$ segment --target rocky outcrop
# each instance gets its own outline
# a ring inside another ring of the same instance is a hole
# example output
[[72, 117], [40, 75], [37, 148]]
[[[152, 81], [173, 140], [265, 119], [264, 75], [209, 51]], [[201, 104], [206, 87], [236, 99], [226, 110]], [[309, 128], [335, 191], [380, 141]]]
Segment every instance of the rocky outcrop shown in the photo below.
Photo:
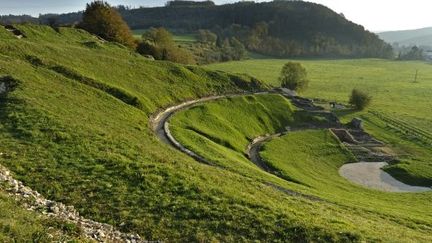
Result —
[[[0, 165], [0, 188], [4, 187], [7, 192], [18, 201], [22, 201], [26, 208], [29, 210], [38, 212], [48, 216], [57, 218], [66, 222], [75, 224], [80, 227], [85, 237], [98, 242], [146, 242], [137, 234], [129, 234], [123, 233], [115, 229], [112, 225], [101, 223], [82, 217], [73, 206], [67, 206], [62, 203], [49, 200], [45, 198], [39, 193], [26, 186], [20, 181], [17, 180], [12, 177], [10, 171]], [[1, 152], [0, 156], [3, 155]]]

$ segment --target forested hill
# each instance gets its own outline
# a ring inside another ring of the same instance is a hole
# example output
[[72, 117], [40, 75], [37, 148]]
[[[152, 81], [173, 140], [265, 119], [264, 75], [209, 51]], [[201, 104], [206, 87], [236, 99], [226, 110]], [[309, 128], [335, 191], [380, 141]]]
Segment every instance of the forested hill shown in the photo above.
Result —
[[[249, 50], [269, 55], [285, 57], [306, 56], [349, 57], [392, 57], [391, 47], [376, 35], [366, 30], [361, 26], [351, 22], [341, 15], [322, 5], [299, 1], [280, 1], [260, 3], [248, 2], [220, 5], [215, 5], [210, 2], [206, 4], [183, 1], [174, 1], [163, 7], [131, 9], [120, 7], [119, 10], [132, 29], [145, 29], [151, 27], [162, 27], [189, 32], [201, 29], [208, 29], [217, 34], [220, 44], [224, 41], [235, 38], [241, 41]], [[61, 24], [71, 23], [80, 19], [80, 13], [56, 16], [56, 21]], [[53, 16], [41, 16], [43, 22]]]

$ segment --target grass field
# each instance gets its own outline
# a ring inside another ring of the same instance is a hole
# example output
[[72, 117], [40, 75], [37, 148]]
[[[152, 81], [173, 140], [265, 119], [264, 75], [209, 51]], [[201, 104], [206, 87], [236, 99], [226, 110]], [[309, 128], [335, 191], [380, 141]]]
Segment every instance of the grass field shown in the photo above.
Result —
[[[229, 156], [236, 157], [239, 166], [222, 157], [225, 169], [199, 163], [182, 153], [159, 141], [149, 126], [149, 118], [160, 109], [184, 101], [210, 95], [239, 92], [265, 86], [252, 82], [248, 76], [234, 76], [193, 66], [181, 66], [167, 62], [151, 61], [118, 44], [103, 42], [83, 31], [62, 27], [58, 32], [49, 27], [26, 25], [18, 25], [27, 38], [19, 39], [0, 26], [0, 82], [17, 89], [0, 95], [0, 163], [10, 169], [14, 176], [46, 197], [73, 206], [85, 217], [111, 224], [123, 231], [138, 233], [147, 240], [198, 242], [305, 241], [376, 241], [383, 239], [398, 241], [406, 239], [429, 242], [432, 222], [429, 203], [431, 199], [430, 194], [405, 195], [382, 194], [357, 189], [358, 193], [368, 196], [357, 205], [352, 205], [352, 198], [345, 202], [341, 193], [332, 200], [319, 201], [290, 196], [266, 184], [270, 182], [289, 189], [328, 198], [327, 192], [284, 180], [262, 172], [246, 160], [240, 151], [250, 138], [262, 132], [272, 132], [294, 117], [289, 103], [279, 96], [254, 97], [209, 104], [210, 110], [221, 116], [230, 114], [230, 118], [212, 120], [226, 123], [235, 133], [225, 132], [211, 134], [224, 144], [208, 152], [221, 155], [229, 151]], [[27, 242], [33, 240], [33, 233], [50, 229], [50, 223], [37, 220], [37, 214], [24, 212], [22, 207], [5, 197], [0, 195], [1, 212], [0, 222], [16, 222], [16, 226], [0, 230], [0, 239], [17, 238]], [[207, 108], [198, 106], [190, 115], [191, 120], [201, 119]], [[210, 125], [196, 121], [199, 129]], [[377, 199], [365, 200], [371, 195], [377, 195]], [[236, 121], [236, 127], [228, 121]], [[207, 147], [201, 150], [207, 154]]]
[[[400, 156], [403, 162], [392, 166], [386, 169], [400, 179], [410, 184], [432, 186], [432, 152], [430, 148], [432, 144], [431, 138], [432, 130], [432, 106], [430, 100], [432, 96], [432, 66], [428, 63], [412, 61], [407, 62], [372, 59], [361, 59], [357, 60], [294, 60], [302, 63], [308, 71], [308, 75], [311, 81], [309, 89], [302, 95], [313, 98], [318, 98], [347, 103], [350, 92], [353, 88], [360, 88], [365, 90], [373, 96], [373, 102], [369, 111], [358, 113], [347, 111], [338, 112], [345, 121], [357, 116], [363, 118], [366, 122], [366, 128], [379, 138], [390, 144]], [[280, 59], [263, 59], [259, 59], [215, 64], [207, 66], [207, 68], [237, 73], [246, 73], [257, 77], [273, 85], [278, 85], [278, 77], [283, 64], [289, 61]], [[417, 82], [413, 83], [416, 70], [418, 70]]]
[[[343, 218], [333, 219], [328, 218], [327, 211], [313, 211], [317, 220], [310, 223], [312, 225], [323, 219], [333, 222], [324, 227], [324, 231], [332, 231], [338, 228], [354, 238], [359, 237], [363, 239], [374, 241], [376, 236], [385, 241], [397, 241], [402, 238], [423, 241], [428, 241], [428, 233], [431, 229], [432, 215], [424, 212], [429, 211], [432, 193], [409, 194], [386, 193], [367, 189], [349, 182], [338, 174], [338, 168], [345, 163], [355, 161], [351, 154], [340, 146], [339, 142], [326, 130], [307, 131], [290, 133], [281, 138], [277, 138], [265, 145], [261, 154], [270, 166], [281, 172], [279, 176], [288, 180], [288, 182], [261, 171], [256, 171], [257, 167], [245, 157], [244, 152], [247, 145], [252, 139], [260, 135], [273, 133], [287, 125], [296, 126], [300, 125], [296, 118], [295, 113], [281, 96], [272, 95], [268, 96], [255, 96], [230, 99], [213, 102], [178, 113], [172, 119], [171, 125], [174, 137], [193, 151], [221, 166], [256, 179], [268, 181], [293, 190], [320, 197], [336, 206], [330, 210], [335, 210], [343, 214]], [[290, 204], [285, 206], [296, 208], [296, 212], [307, 212], [299, 205]], [[302, 213], [292, 215], [299, 220], [305, 219], [306, 215]], [[277, 122], [284, 113], [283, 122]], [[397, 221], [387, 221], [394, 217]], [[379, 214], [380, 219], [375, 218]]]

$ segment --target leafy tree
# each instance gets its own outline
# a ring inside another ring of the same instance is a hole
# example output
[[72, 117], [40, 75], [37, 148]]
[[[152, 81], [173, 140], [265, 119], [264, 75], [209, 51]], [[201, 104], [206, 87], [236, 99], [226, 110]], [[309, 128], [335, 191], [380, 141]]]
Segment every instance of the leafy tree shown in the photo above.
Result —
[[306, 70], [300, 63], [292, 62], [287, 62], [283, 67], [279, 78], [282, 87], [297, 91], [302, 91], [306, 89], [308, 87], [309, 81], [307, 78], [307, 74]]
[[143, 39], [151, 42], [154, 44], [161, 46], [166, 46], [173, 45], [176, 43], [175, 42], [172, 35], [169, 31], [164, 28], [160, 27], [161, 28], [152, 28], [145, 32], [142, 36]]
[[202, 30], [202, 29], [198, 31], [198, 35], [197, 36], [199, 41], [203, 43], [207, 43], [212, 44], [212, 45], [216, 43], [218, 36], [214, 33], [208, 30]]
[[363, 110], [371, 104], [372, 98], [369, 94], [363, 91], [357, 89], [353, 89], [350, 98], [349, 103], [357, 110]]
[[404, 53], [399, 53], [398, 59], [401, 60], [424, 60], [424, 56], [423, 49], [420, 48], [416, 46], [413, 46], [407, 53], [403, 54]]
[[82, 21], [79, 26], [80, 27], [85, 30], [109, 41], [117, 42], [129, 47], [135, 48], [136, 44], [135, 40], [128, 26], [117, 11], [113, 8], [107, 3], [103, 1], [98, 0], [91, 3], [87, 4], [86, 10], [84, 11]]
[[166, 60], [179, 63], [188, 64], [195, 64], [196, 62], [192, 54], [188, 50], [178, 47], [175, 42], [171, 33], [163, 28], [151, 28], [142, 35], [143, 41], [138, 45], [137, 50], [140, 54], [145, 55], [152, 55], [155, 59], [160, 60]]
[[233, 37], [230, 42], [231, 46], [233, 50], [233, 51], [232, 55], [234, 60], [240, 60], [247, 56], [247, 51], [245, 47], [239, 40], [234, 37]]

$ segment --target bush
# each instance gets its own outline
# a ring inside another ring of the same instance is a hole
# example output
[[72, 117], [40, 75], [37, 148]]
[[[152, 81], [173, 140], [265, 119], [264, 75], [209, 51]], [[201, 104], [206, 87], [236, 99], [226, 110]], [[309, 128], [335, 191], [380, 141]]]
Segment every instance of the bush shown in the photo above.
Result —
[[79, 27], [91, 33], [99, 36], [109, 41], [117, 42], [129, 47], [134, 48], [136, 47], [136, 43], [134, 38], [128, 26], [122, 18], [120, 14], [113, 8], [107, 3], [102, 1], [95, 1], [87, 5], [86, 9], [84, 12], [82, 21], [79, 25]]
[[137, 48], [137, 52], [143, 55], [152, 55], [155, 59], [160, 60], [166, 60], [178, 63], [187, 64], [195, 64], [196, 62], [192, 54], [188, 50], [178, 47], [175, 42], [170, 32], [163, 28], [152, 28], [146, 32], [142, 35], [143, 41], [139, 43]]
[[350, 98], [349, 103], [357, 110], [364, 110], [366, 107], [370, 105], [372, 98], [370, 95], [363, 91], [357, 89], [353, 89]]
[[307, 74], [306, 70], [300, 63], [292, 62], [287, 62], [282, 69], [279, 79], [281, 83], [281, 87], [286, 88], [297, 91], [303, 91], [308, 87], [309, 81], [307, 78]]

